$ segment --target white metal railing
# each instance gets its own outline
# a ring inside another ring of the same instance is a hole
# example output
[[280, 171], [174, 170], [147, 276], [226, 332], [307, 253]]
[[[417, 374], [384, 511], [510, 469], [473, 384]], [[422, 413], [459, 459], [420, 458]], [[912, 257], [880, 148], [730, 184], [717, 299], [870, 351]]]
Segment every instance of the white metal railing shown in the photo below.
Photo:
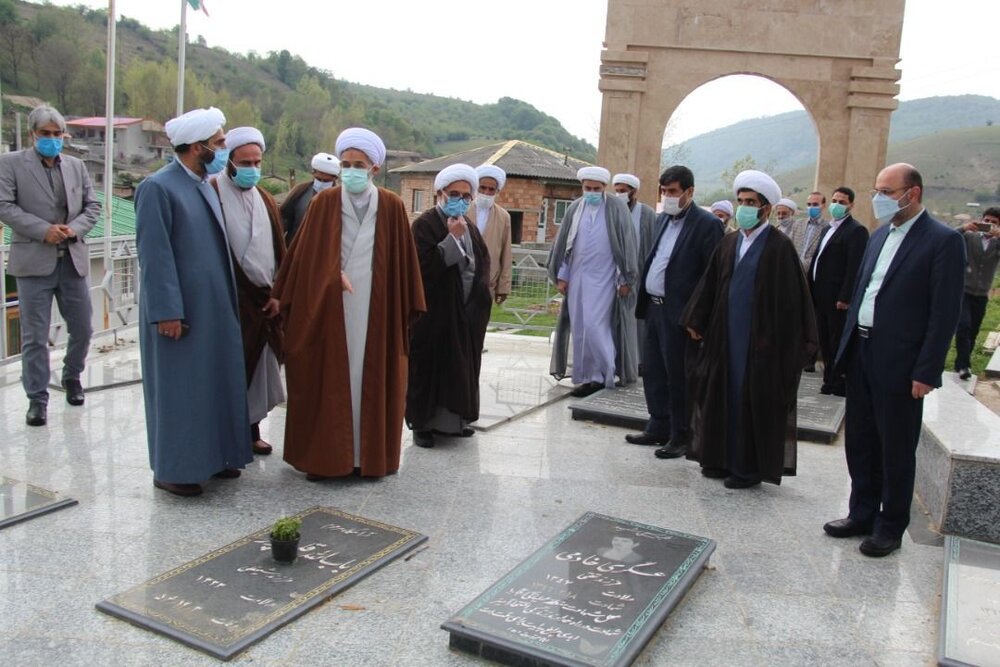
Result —
[[[105, 272], [100, 282], [90, 286], [92, 302], [99, 293], [104, 308], [95, 307], [94, 338], [109, 335], [117, 336], [119, 331], [135, 326], [138, 318], [139, 291], [139, 270], [134, 236], [119, 236], [112, 239], [111, 247], [112, 259], [110, 272]], [[8, 320], [9, 313], [20, 305], [16, 298], [10, 301], [6, 301], [7, 263], [8, 246], [0, 244], [0, 284], [3, 288], [4, 297], [0, 302], [0, 367], [20, 360], [20, 354], [8, 354], [9, 341]], [[65, 322], [58, 310], [54, 308], [48, 341], [53, 348], [60, 348], [66, 345]], [[104, 260], [104, 238], [87, 238], [86, 242], [89, 249], [92, 272], [94, 271], [95, 260]]]

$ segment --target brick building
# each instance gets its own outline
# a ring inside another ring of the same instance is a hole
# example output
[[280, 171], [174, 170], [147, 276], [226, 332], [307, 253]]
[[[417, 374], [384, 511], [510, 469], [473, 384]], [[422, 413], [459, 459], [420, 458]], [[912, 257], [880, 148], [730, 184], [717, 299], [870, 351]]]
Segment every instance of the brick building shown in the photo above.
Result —
[[515, 245], [549, 243], [554, 239], [563, 216], [570, 203], [581, 195], [581, 184], [576, 178], [576, 171], [588, 163], [524, 141], [514, 140], [490, 145], [392, 169], [390, 173], [400, 177], [400, 193], [412, 222], [422, 211], [434, 205], [433, 181], [436, 174], [450, 164], [465, 163], [474, 167], [484, 164], [493, 164], [503, 169], [507, 175], [506, 185], [495, 201], [511, 213], [512, 241]]

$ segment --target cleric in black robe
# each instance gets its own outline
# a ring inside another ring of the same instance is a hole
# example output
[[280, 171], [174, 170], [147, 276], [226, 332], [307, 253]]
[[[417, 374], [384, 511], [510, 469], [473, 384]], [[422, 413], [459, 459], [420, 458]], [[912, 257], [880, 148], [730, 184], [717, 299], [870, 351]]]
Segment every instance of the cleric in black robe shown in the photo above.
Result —
[[764, 481], [779, 484], [781, 476], [796, 474], [796, 408], [798, 383], [804, 363], [817, 347], [817, 333], [809, 291], [797, 253], [790, 240], [767, 223], [773, 205], [781, 196], [779, 186], [767, 175], [753, 170], [740, 173], [733, 183], [738, 206], [736, 217], [738, 229], [722, 238], [681, 319], [693, 338], [702, 342], [692, 374], [692, 442], [689, 458], [699, 461], [705, 477], [724, 478], [726, 488], [746, 488]]
[[488, 281], [490, 273], [488, 250], [478, 228], [463, 216], [479, 187], [475, 170], [467, 165], [457, 164], [446, 168], [436, 176], [437, 205], [415, 220], [412, 226], [428, 311], [411, 327], [406, 422], [413, 431], [414, 444], [432, 448], [435, 434], [468, 437], [475, 431], [467, 425], [479, 418], [479, 379], [483, 344], [492, 304]]

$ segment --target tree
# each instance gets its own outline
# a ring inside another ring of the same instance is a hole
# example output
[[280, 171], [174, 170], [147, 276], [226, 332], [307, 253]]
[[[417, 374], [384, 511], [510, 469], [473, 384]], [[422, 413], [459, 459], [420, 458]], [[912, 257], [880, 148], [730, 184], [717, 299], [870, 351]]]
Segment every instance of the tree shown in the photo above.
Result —
[[[162, 62], [137, 61], [127, 68], [119, 80], [126, 102], [127, 112], [134, 116], [154, 119], [163, 123], [176, 115], [177, 67], [175, 61], [170, 60]], [[200, 106], [202, 101], [208, 98], [205, 85], [194, 72], [188, 71], [185, 76], [185, 108], [190, 109]]]
[[[756, 163], [752, 156], [748, 154], [744, 157], [736, 160], [730, 169], [724, 170], [721, 175], [721, 179], [726, 188], [724, 190], [731, 193], [736, 176], [743, 171], [757, 168]], [[771, 203], [776, 205], [776, 202]]]
[[10, 65], [11, 82], [15, 88], [20, 87], [20, 75], [21, 65], [28, 52], [30, 39], [29, 34], [23, 25], [12, 0], [1, 0], [0, 5], [0, 43], [3, 47], [6, 63]]

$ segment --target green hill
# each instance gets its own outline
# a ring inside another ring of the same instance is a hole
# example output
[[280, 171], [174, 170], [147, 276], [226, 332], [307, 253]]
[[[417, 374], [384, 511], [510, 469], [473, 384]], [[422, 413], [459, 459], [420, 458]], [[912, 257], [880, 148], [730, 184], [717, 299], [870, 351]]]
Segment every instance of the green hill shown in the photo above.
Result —
[[[889, 144], [888, 162], [907, 162], [917, 167], [924, 178], [925, 198], [929, 208], [942, 214], [952, 215], [969, 211], [968, 203], [972, 202], [984, 205], [1000, 205], [1000, 126], [989, 126], [938, 132], [906, 141]], [[794, 198], [801, 204], [813, 184], [815, 165], [808, 165], [776, 176], [784, 191], [792, 193]], [[860, 195], [873, 184], [859, 184], [854, 186]]]
[[[264, 170], [283, 174], [288, 167], [300, 168], [318, 150], [330, 150], [341, 128], [363, 124], [381, 135], [390, 149], [415, 151], [431, 156], [443, 154], [457, 142], [470, 145], [520, 138], [590, 161], [596, 157], [596, 148], [568, 133], [557, 120], [522, 101], [506, 97], [487, 105], [405, 91], [386, 90], [337, 80], [332, 73], [313, 67], [286, 50], [265, 54], [234, 54], [200, 40], [187, 46], [185, 108], [213, 105], [225, 111], [229, 126], [252, 124], [262, 128], [269, 147]], [[5, 95], [25, 95], [48, 100], [68, 116], [104, 115], [106, 12], [81, 6], [65, 8], [13, 0], [0, 0], [0, 75]], [[118, 22], [117, 41], [116, 113], [165, 121], [175, 114], [177, 29], [154, 31], [134, 20], [123, 16]], [[11, 141], [13, 122], [4, 122], [5, 140]]]
[[[735, 162], [749, 155], [758, 167], [778, 173], [793, 173], [800, 167], [814, 170], [817, 153], [817, 138], [811, 119], [804, 110], [744, 121], [700, 135], [663, 151], [663, 163], [681, 161], [694, 170], [701, 190], [715, 190], [723, 185], [723, 172], [732, 168]], [[1000, 100], [985, 96], [964, 95], [930, 98], [901, 102], [899, 107], [892, 115], [890, 133], [890, 149], [900, 143], [948, 131], [969, 128], [984, 128], [995, 122], [1000, 124]]]

